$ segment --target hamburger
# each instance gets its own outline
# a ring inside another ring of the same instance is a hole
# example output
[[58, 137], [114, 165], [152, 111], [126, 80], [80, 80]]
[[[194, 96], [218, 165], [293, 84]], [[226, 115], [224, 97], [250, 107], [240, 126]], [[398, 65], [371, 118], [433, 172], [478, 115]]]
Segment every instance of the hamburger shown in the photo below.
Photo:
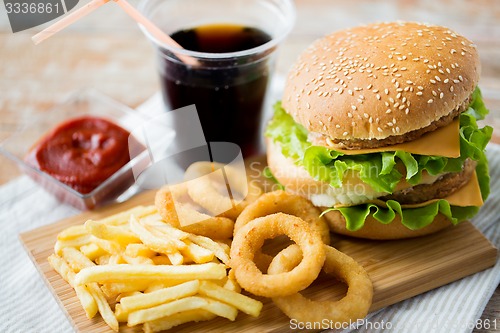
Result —
[[275, 112], [266, 129], [268, 167], [274, 178], [288, 191], [306, 197], [322, 209], [332, 231], [352, 236], [374, 239], [397, 239], [429, 234], [468, 219], [475, 215], [489, 193], [489, 179], [485, 148], [491, 137], [492, 127], [479, 128], [477, 121], [483, 119], [488, 112], [482, 100], [478, 84], [480, 69], [479, 57], [475, 46], [471, 41], [445, 27], [411, 22], [389, 22], [356, 27], [331, 34], [316, 41], [301, 54], [289, 72], [282, 100], [275, 105]]

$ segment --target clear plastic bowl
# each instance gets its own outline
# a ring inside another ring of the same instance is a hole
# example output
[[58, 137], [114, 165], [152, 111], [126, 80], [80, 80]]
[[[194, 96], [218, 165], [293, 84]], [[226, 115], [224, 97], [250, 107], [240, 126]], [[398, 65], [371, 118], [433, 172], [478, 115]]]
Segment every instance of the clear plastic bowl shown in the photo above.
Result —
[[145, 155], [138, 151], [134, 152], [134, 158], [88, 194], [82, 194], [46, 173], [25, 163], [24, 157], [36, 142], [49, 131], [66, 120], [87, 115], [102, 117], [114, 123], [131, 132], [138, 126], [142, 125], [148, 119], [135, 111], [125, 106], [104, 95], [93, 90], [84, 90], [73, 95], [65, 102], [47, 111], [41, 112], [19, 114], [22, 123], [17, 130], [0, 143], [0, 153], [13, 161], [28, 175], [61, 201], [80, 209], [91, 209], [114, 200], [134, 184], [134, 176], [131, 168], [140, 162]]

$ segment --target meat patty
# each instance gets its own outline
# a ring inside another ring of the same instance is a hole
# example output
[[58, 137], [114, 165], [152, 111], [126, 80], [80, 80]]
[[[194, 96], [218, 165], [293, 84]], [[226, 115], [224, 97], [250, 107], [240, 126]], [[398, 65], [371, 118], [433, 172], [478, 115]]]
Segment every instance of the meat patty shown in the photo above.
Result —
[[402, 204], [415, 204], [427, 201], [427, 200], [444, 198], [452, 194], [466, 184], [470, 179], [476, 167], [476, 162], [469, 159], [467, 159], [462, 167], [462, 171], [454, 173], [448, 173], [441, 176], [433, 184], [422, 184], [406, 189], [394, 193], [380, 198], [383, 200], [395, 200]]

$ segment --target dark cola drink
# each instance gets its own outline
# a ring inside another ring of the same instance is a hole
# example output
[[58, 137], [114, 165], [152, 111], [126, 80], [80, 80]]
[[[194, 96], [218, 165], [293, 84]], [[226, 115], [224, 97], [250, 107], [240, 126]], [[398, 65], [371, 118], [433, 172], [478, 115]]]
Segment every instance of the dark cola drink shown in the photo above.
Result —
[[160, 70], [163, 97], [167, 108], [173, 110], [195, 103], [207, 143], [208, 142], [221, 141], [236, 143], [240, 146], [245, 157], [258, 153], [260, 121], [270, 74], [273, 68], [272, 53], [275, 47], [270, 48], [262, 47], [262, 51], [255, 49], [270, 41], [271, 37], [265, 32], [255, 28], [238, 25], [218, 24], [200, 26], [195, 28], [178, 31], [170, 35], [185, 49], [196, 52], [189, 54], [198, 60], [198, 65], [187, 65], [178, 59], [176, 55], [164, 48], [160, 53]]

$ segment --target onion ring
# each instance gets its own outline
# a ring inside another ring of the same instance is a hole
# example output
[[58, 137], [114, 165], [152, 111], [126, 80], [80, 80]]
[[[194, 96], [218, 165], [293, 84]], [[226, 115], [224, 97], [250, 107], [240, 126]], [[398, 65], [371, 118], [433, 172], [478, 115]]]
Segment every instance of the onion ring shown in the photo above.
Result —
[[[213, 214], [229, 218], [235, 220], [246, 206], [251, 202], [255, 201], [262, 193], [260, 187], [249, 184], [245, 173], [241, 172], [235, 167], [218, 163], [206, 162], [196, 162], [189, 166], [185, 173], [185, 177], [187, 181], [189, 195], [195, 202], [208, 211]], [[232, 198], [228, 196], [228, 182], [229, 184]], [[239, 193], [244, 197], [239, 199], [234, 198]]]
[[[335, 301], [313, 301], [304, 297], [299, 293], [282, 297], [273, 297], [272, 299], [276, 306], [282, 310], [289, 318], [294, 319], [300, 322], [320, 322], [327, 320], [334, 322], [352, 322], [357, 320], [366, 316], [372, 303], [373, 291], [372, 283], [368, 275], [362, 266], [357, 263], [354, 259], [330, 246], [325, 245], [326, 257], [323, 270], [326, 274], [333, 275], [343, 281], [348, 285], [348, 290], [345, 296], [341, 300]], [[300, 248], [295, 245], [291, 245], [276, 256], [271, 263], [268, 270], [269, 274], [282, 274], [294, 268], [301, 261], [302, 255]]]
[[[249, 292], [255, 295], [269, 297], [285, 296], [293, 294], [307, 287], [317, 278], [325, 259], [325, 248], [318, 231], [311, 228], [309, 224], [298, 217], [281, 213], [277, 213], [255, 219], [244, 225], [234, 237], [230, 253], [230, 265], [234, 270], [238, 283]], [[262, 247], [266, 239], [274, 238], [280, 235], [286, 235], [298, 245], [304, 254], [303, 260], [291, 271], [275, 275], [263, 274], [253, 261], [255, 253]]]
[[[156, 193], [155, 200], [155, 204], [161, 217], [167, 222], [175, 227], [187, 232], [208, 237], [214, 239], [224, 239], [229, 238], [233, 235], [234, 224], [233, 220], [223, 217], [212, 217], [197, 211], [195, 205], [189, 203], [189, 199], [187, 195], [187, 189], [186, 184], [182, 183], [174, 186], [164, 186]], [[187, 196], [186, 203], [179, 204], [180, 200], [177, 200], [177, 205], [174, 204], [174, 199], [173, 194], [177, 197]], [[187, 225], [181, 225], [179, 216], [183, 219], [200, 221]]]
[[307, 199], [297, 195], [291, 194], [281, 190], [269, 192], [262, 195], [255, 201], [246, 207], [237, 219], [235, 225], [234, 232], [236, 235], [237, 231], [250, 221], [256, 218], [280, 212], [299, 217], [311, 225], [311, 227], [319, 232], [324, 243], [330, 245], [330, 230], [324, 218], [320, 216], [320, 211]]

